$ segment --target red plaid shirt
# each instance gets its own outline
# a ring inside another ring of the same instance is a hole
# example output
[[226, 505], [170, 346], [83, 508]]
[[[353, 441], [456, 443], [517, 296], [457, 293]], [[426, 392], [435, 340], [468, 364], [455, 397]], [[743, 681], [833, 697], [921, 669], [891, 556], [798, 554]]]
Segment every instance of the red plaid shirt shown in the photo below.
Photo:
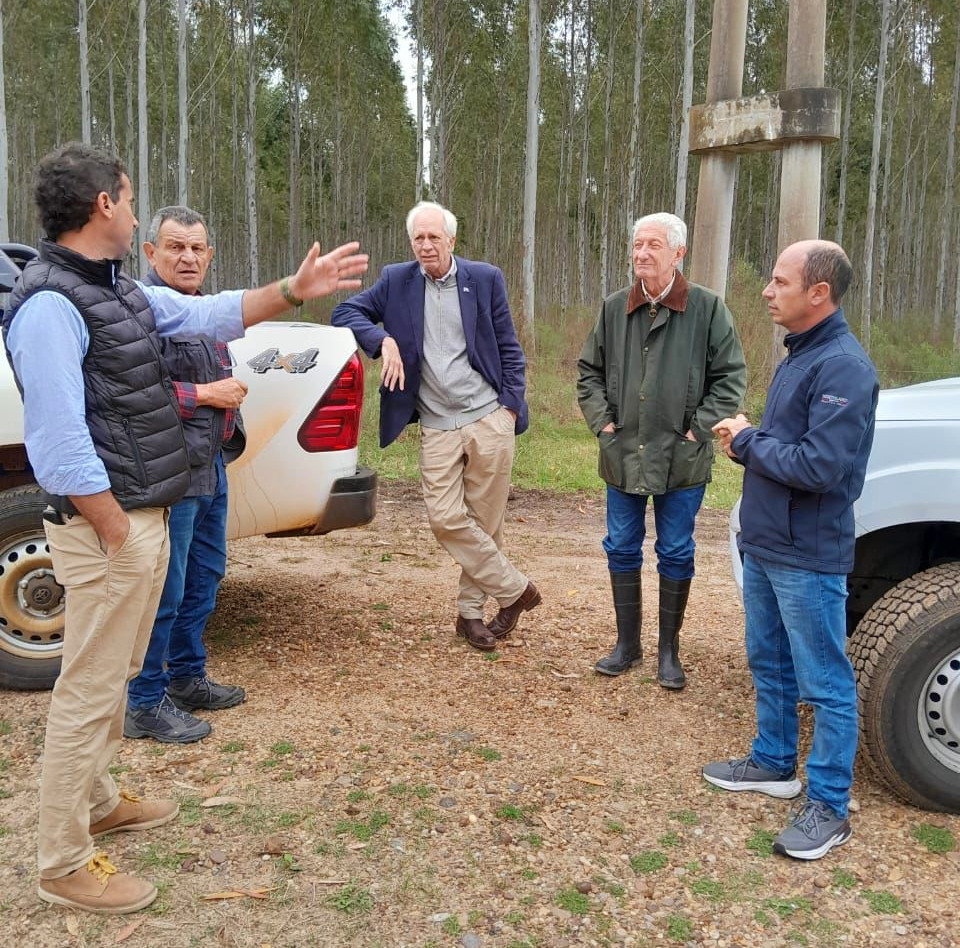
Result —
[[[192, 383], [173, 381], [174, 394], [177, 400], [180, 418], [184, 420], [192, 418], [197, 408], [197, 385]], [[221, 367], [224, 371], [222, 377], [227, 378], [232, 376], [232, 369], [231, 360], [228, 348], [225, 343], [217, 341], [212, 343]], [[236, 421], [236, 412], [232, 409], [224, 409], [224, 424], [223, 443], [227, 442], [234, 434]]]

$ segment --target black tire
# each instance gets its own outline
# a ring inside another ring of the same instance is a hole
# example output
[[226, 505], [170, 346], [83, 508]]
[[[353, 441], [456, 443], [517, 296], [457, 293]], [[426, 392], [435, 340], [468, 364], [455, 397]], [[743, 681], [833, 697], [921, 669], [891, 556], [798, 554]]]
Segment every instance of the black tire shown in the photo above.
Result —
[[45, 505], [38, 487], [20, 487], [0, 492], [0, 687], [18, 690], [51, 689], [60, 671], [62, 648], [65, 598], [63, 588], [55, 581], [41, 516]]
[[864, 616], [851, 637], [850, 655], [856, 673], [860, 716], [861, 751], [873, 772], [906, 802], [928, 810], [960, 812], [960, 563], [950, 563], [927, 570], [901, 582], [877, 601]]

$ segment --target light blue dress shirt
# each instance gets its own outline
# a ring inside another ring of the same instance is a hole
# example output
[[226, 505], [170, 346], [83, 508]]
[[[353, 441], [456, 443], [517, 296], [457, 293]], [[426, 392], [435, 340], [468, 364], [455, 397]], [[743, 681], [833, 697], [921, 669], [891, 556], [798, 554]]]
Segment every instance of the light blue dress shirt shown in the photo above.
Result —
[[[104, 464], [96, 453], [85, 418], [85, 400], [82, 364], [89, 345], [89, 331], [80, 313], [66, 297], [55, 291], [41, 291], [28, 298], [21, 306], [8, 331], [6, 342], [24, 393], [24, 426], [26, 450], [37, 481], [44, 490], [55, 495], [90, 495], [111, 488]], [[138, 284], [150, 304], [159, 334], [203, 334], [224, 342], [243, 336], [242, 303], [243, 289], [206, 296], [186, 296], [170, 288]]]

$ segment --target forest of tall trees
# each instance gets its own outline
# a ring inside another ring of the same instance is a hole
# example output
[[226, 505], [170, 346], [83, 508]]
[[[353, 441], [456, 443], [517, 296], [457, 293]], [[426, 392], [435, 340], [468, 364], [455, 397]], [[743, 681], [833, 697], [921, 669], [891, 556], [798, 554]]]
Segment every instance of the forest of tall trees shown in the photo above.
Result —
[[[314, 236], [325, 246], [357, 236], [372, 255], [372, 268], [408, 254], [403, 226], [405, 212], [421, 194], [448, 205], [460, 218], [459, 250], [500, 264], [519, 308], [524, 296], [525, 184], [533, 167], [537, 201], [533, 245], [537, 318], [547, 318], [566, 307], [589, 304], [628, 279], [626, 245], [629, 222], [641, 213], [685, 207], [688, 223], [695, 219], [698, 158], [683, 161], [685, 83], [694, 103], [704, 99], [712, 5], [704, 0], [131, 0], [55, 0], [16, 4], [1, 0], [0, 154], [7, 173], [0, 187], [0, 237], [34, 243], [39, 236], [30, 198], [31, 168], [47, 150], [71, 138], [115, 148], [132, 172], [142, 226], [160, 205], [184, 200], [208, 215], [215, 247], [214, 289], [287, 273]], [[824, 149], [821, 197], [823, 236], [843, 241], [860, 276], [851, 297], [855, 325], [866, 304], [874, 322], [923, 317], [933, 340], [960, 348], [960, 224], [957, 131], [960, 88], [960, 8], [955, 0], [829, 0], [827, 30], [827, 83], [842, 92], [842, 140]], [[740, 158], [732, 256], [758, 274], [768, 273], [776, 253], [779, 164], [776, 152]], [[750, 0], [743, 94], [778, 90], [784, 75], [788, 0]], [[410, 37], [421, 80], [413, 113], [408, 106], [388, 12]], [[531, 125], [538, 141], [536, 162], [524, 162]], [[539, 69], [530, 69], [528, 49], [539, 48]], [[538, 95], [527, 97], [535, 75]], [[529, 122], [533, 102], [540, 122]]]

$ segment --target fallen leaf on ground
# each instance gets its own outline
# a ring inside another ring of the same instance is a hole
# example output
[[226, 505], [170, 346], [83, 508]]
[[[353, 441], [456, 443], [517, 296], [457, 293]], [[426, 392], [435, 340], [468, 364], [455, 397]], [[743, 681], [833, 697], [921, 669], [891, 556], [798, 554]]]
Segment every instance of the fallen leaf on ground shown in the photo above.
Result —
[[214, 797], [222, 790], [226, 783], [225, 779], [203, 790], [201, 795], [205, 799], [209, 799]]
[[257, 899], [265, 899], [271, 890], [270, 888], [258, 888], [256, 889], [239, 889], [203, 894], [201, 898], [208, 901], [233, 899], [247, 897]]
[[575, 679], [581, 677], [579, 673], [564, 673], [557, 670], [551, 666], [547, 666], [554, 677], [561, 679]]
[[142, 918], [131, 922], [125, 925], [119, 930], [115, 939], [115, 943], [118, 944], [124, 941], [132, 935], [147, 919]]
[[200, 806], [204, 808], [209, 808], [228, 805], [242, 805], [246, 802], [241, 798], [233, 796], [215, 796], [202, 801]]
[[603, 781], [581, 775], [574, 775], [570, 778], [572, 779], [592, 786], [605, 787], [606, 783]]
[[69, 934], [74, 937], [78, 937], [80, 928], [78, 920], [76, 916], [71, 914], [66, 921], [66, 926]]

